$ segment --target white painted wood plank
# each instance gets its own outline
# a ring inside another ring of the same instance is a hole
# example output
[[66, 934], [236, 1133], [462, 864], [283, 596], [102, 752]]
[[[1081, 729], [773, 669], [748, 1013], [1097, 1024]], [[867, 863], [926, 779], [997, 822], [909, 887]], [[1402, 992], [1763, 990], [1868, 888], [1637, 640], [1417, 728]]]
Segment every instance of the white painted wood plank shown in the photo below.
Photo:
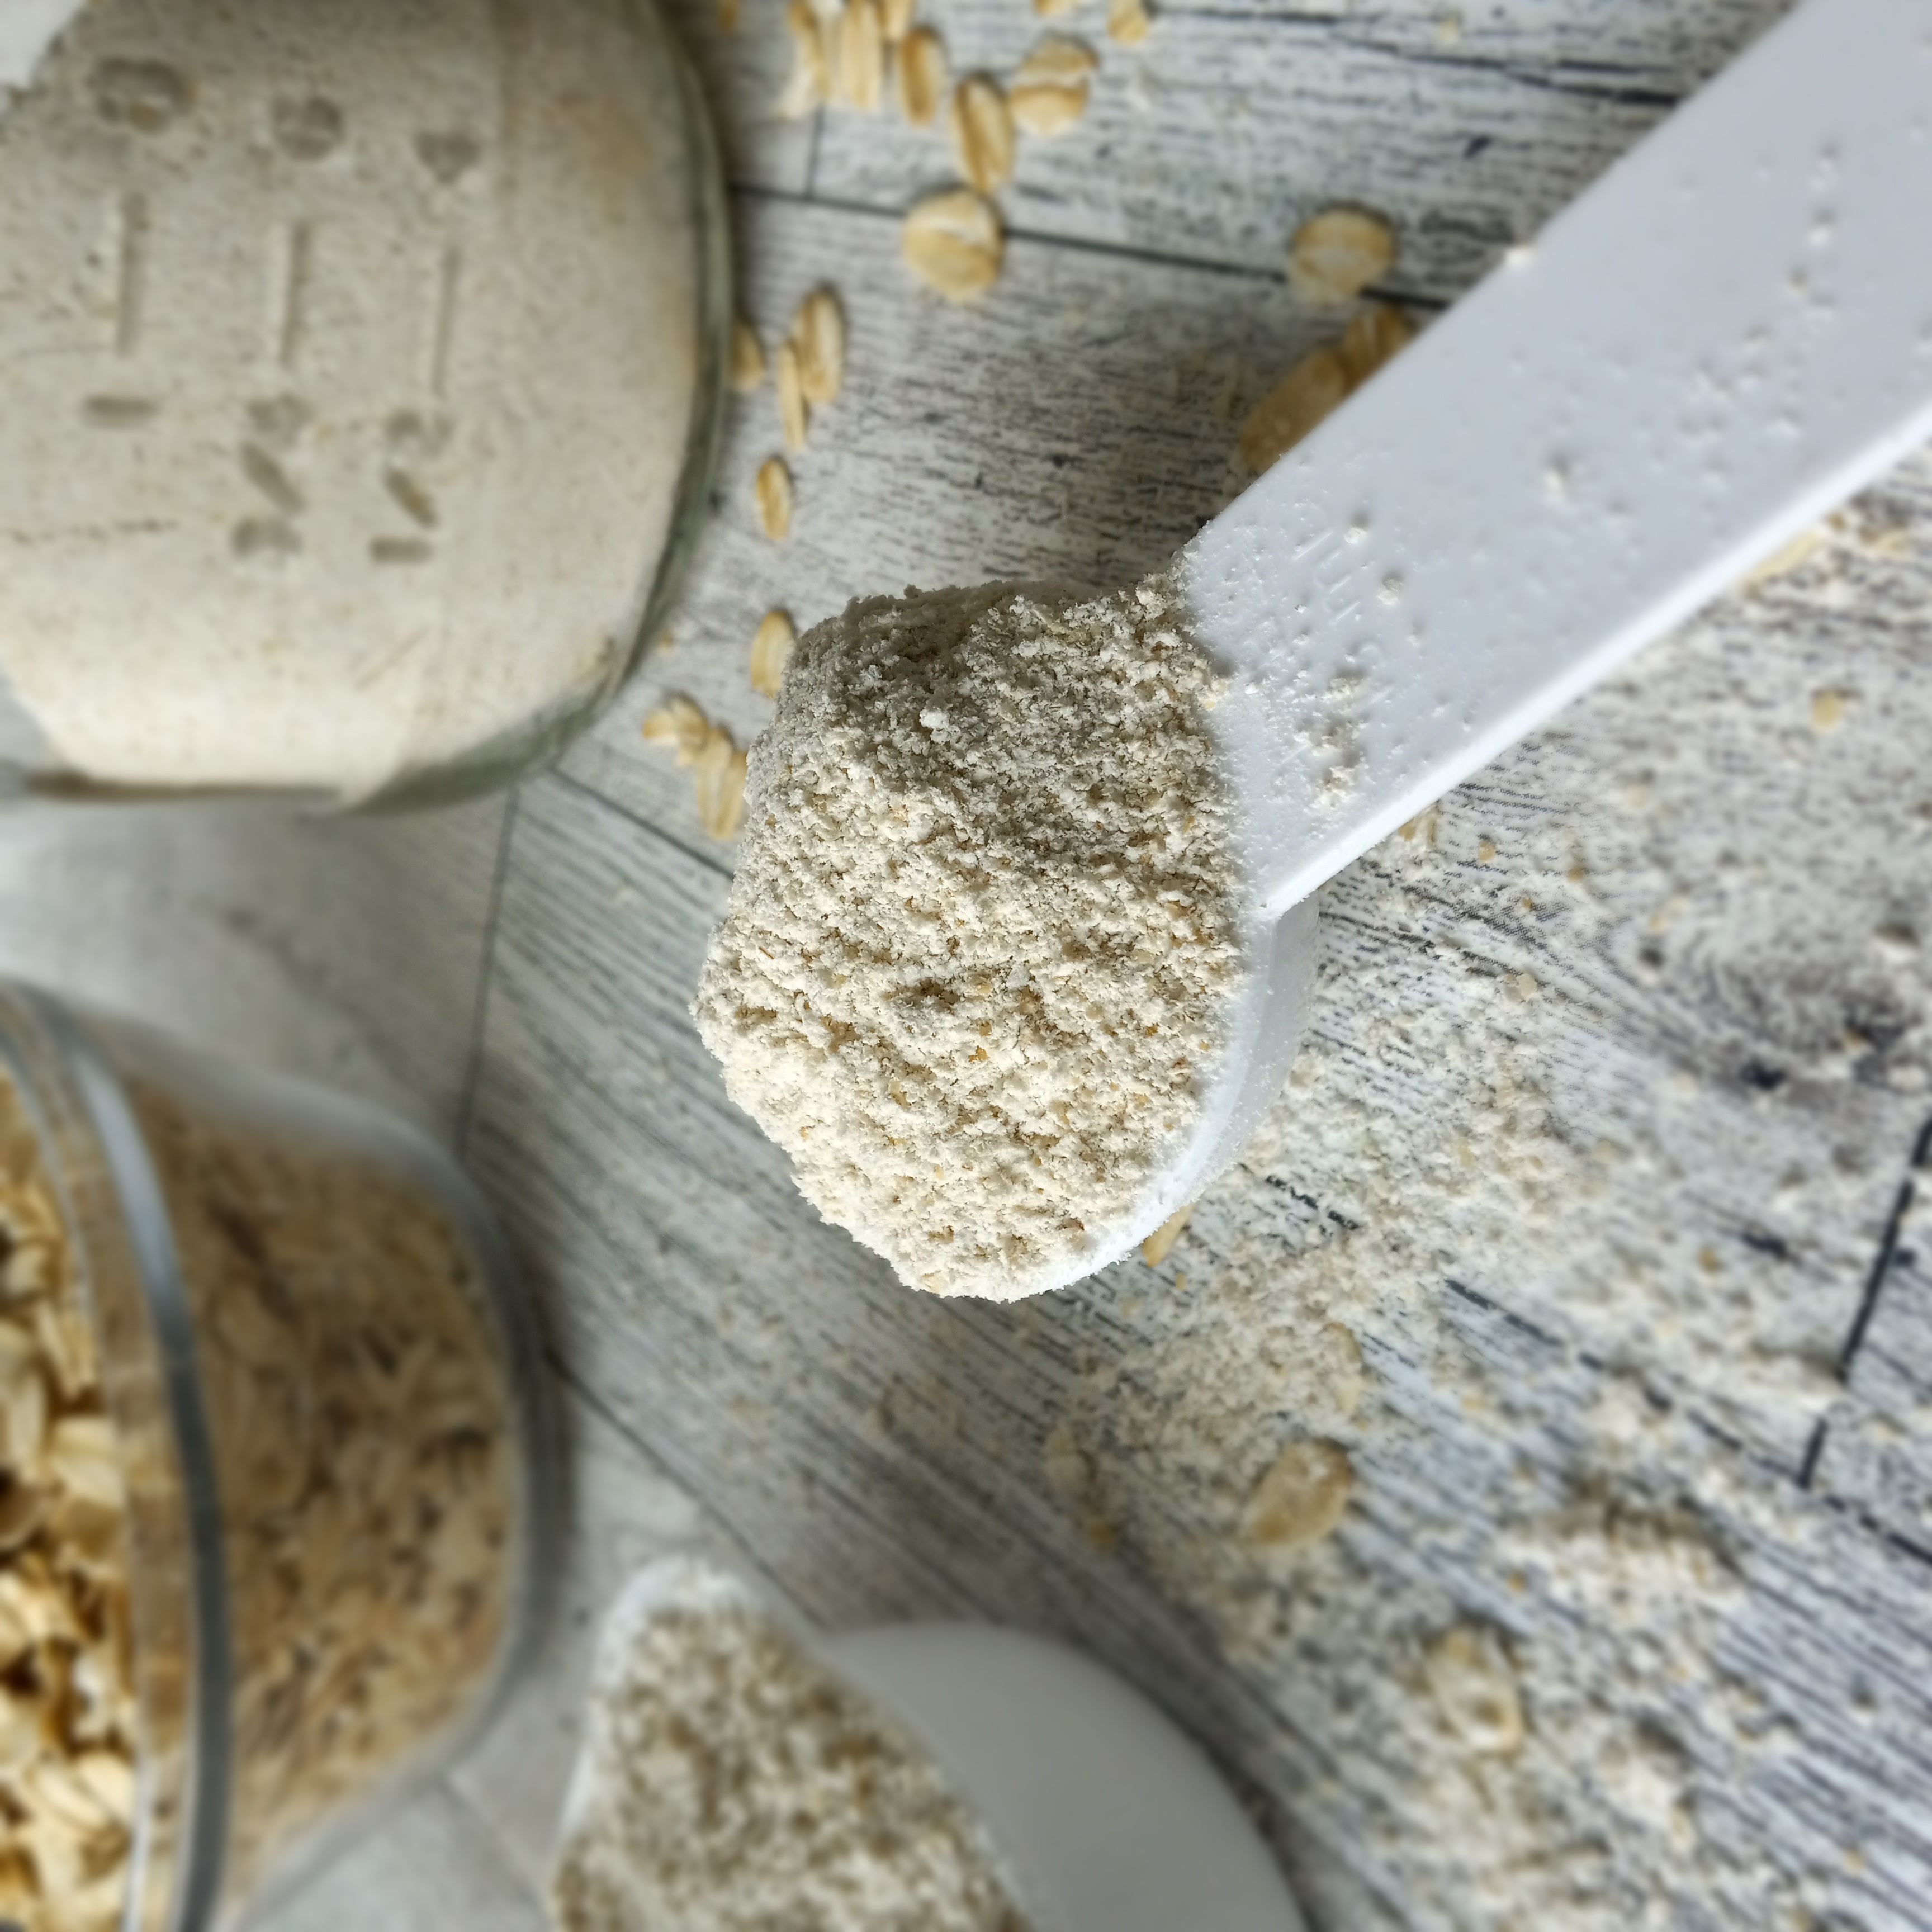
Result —
[[15, 808], [0, 814], [0, 970], [158, 1024], [214, 1048], [340, 1086], [400, 1111], [447, 1138], [454, 1132], [465, 1084], [505, 802], [499, 798], [436, 814], [388, 819], [304, 818], [253, 808]]
[[[1106, 38], [1104, 8], [1090, 1], [1054, 27], [1084, 37], [1102, 57], [1086, 117], [1064, 137], [1022, 140], [1016, 180], [1000, 196], [1012, 229], [1274, 272], [1294, 229], [1322, 206], [1346, 200], [1379, 208], [1396, 221], [1402, 250], [1392, 289], [1441, 300], [1461, 292], [1512, 242], [1524, 239], [1783, 9], [1782, 0], [1730, 0], [1690, 8], [1658, 0], [1630, 6], [1574, 0], [1484, 9], [1408, 4], [1328, 8], [1181, 6], [1160, 10], [1148, 40], [1129, 50]], [[836, 107], [827, 112], [811, 182], [814, 196], [896, 209], [957, 175], [944, 128], [914, 130], [891, 110], [874, 116]], [[957, 73], [983, 70], [1009, 79], [1045, 24], [1006, 0], [934, 0], [920, 11], [945, 34]]]

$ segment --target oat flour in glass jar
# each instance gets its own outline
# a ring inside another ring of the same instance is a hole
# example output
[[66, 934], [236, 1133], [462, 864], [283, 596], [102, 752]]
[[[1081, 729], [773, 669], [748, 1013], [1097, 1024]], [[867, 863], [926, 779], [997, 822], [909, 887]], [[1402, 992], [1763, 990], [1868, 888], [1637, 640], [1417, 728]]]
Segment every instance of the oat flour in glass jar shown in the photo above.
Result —
[[[661, 622], [708, 484], [730, 310], [722, 193], [708, 128], [688, 67], [646, 0], [96, 0], [67, 20], [0, 112], [0, 767], [16, 789], [88, 796], [271, 792], [349, 805], [428, 801], [485, 788], [548, 757], [605, 705]], [[22, 0], [14, 39], [69, 10], [60, 0]], [[19, 46], [0, 48], [0, 76], [30, 65]]]

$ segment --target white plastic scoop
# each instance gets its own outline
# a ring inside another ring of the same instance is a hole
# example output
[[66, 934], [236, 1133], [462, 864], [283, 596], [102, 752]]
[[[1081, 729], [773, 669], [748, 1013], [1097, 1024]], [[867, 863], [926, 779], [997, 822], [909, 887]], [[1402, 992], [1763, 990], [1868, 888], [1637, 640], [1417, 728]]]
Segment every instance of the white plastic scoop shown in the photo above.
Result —
[[1202, 532], [1180, 560], [1197, 634], [1232, 674], [1231, 694], [1214, 716], [1246, 820], [1246, 931], [1257, 967], [1189, 1148], [1135, 1213], [1097, 1239], [1081, 1275], [1125, 1254], [1230, 1164], [1279, 1090], [1295, 1049], [1313, 962], [1313, 890], [1769, 554], [1932, 432], [1932, 8], [1922, 0], [1807, 0]]

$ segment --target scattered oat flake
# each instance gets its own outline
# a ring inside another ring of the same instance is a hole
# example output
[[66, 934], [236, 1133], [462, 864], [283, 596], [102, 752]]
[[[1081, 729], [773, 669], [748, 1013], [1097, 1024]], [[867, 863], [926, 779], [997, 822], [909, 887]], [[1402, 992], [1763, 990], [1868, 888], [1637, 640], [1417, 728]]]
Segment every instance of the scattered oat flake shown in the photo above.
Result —
[[775, 541], [782, 541], [789, 535], [794, 508], [793, 482], [788, 467], [781, 458], [774, 456], [766, 460], [758, 472], [755, 482], [755, 492], [763, 526], [767, 536]]
[[1190, 1203], [1176, 1211], [1142, 1244], [1142, 1259], [1150, 1266], [1159, 1266], [1166, 1259], [1194, 1213], [1195, 1204]]
[[1835, 690], [1825, 689], [1814, 693], [1810, 705], [1810, 722], [1814, 728], [1822, 734], [1837, 730], [1844, 721], [1847, 703], [1844, 694]]
[[838, 92], [846, 103], [862, 111], [876, 111], [884, 98], [886, 40], [879, 0], [850, 0], [838, 22], [836, 38]]
[[936, 118], [946, 91], [948, 64], [944, 43], [938, 33], [929, 28], [917, 28], [908, 34], [896, 50], [897, 87], [902, 110], [909, 124], [929, 126]]
[[1093, 1487], [1093, 1469], [1069, 1424], [1063, 1420], [1048, 1433], [1042, 1445], [1042, 1470], [1050, 1485], [1063, 1495], [1076, 1499], [1087, 1496]]
[[962, 80], [954, 92], [950, 118], [955, 154], [963, 175], [983, 195], [992, 194], [1012, 178], [1016, 143], [1012, 118], [1004, 94], [997, 82], [986, 74], [974, 74]]
[[1044, 35], [1026, 55], [1016, 77], [1016, 83], [1048, 83], [1068, 86], [1087, 81], [1099, 66], [1099, 56], [1083, 42], [1060, 34]]
[[1338, 350], [1348, 377], [1351, 392], [1374, 375], [1414, 339], [1414, 328], [1400, 309], [1383, 302], [1367, 304], [1351, 320]]
[[776, 388], [784, 435], [788, 447], [796, 452], [806, 447], [810, 414], [802, 385], [799, 354], [795, 344], [788, 340], [778, 348], [776, 364]]
[[1336, 350], [1318, 349], [1294, 365], [1250, 411], [1240, 432], [1240, 449], [1244, 463], [1257, 474], [1264, 472], [1310, 433], [1346, 399], [1351, 387], [1346, 367]]
[[1004, 238], [997, 212], [981, 196], [964, 188], [944, 191], [922, 200], [908, 213], [902, 231], [902, 252], [908, 265], [920, 278], [948, 300], [962, 302], [978, 297], [998, 279], [1003, 261]]
[[1751, 590], [1801, 568], [1825, 548], [1830, 538], [1826, 526], [1819, 524], [1809, 527], [1772, 553], [1744, 575], [1738, 587], [1742, 590]]
[[1137, 45], [1147, 40], [1152, 22], [1144, 0], [1110, 0], [1107, 28], [1110, 37], [1123, 45]]
[[1292, 286], [1303, 299], [1318, 304], [1334, 305], [1354, 299], [1364, 289], [1386, 276], [1395, 262], [1396, 250], [1394, 230], [1382, 216], [1365, 209], [1338, 206], [1315, 215], [1296, 232], [1291, 245], [1288, 267]]
[[717, 0], [716, 16], [719, 30], [728, 37], [736, 34], [741, 25], [742, 0]]
[[846, 331], [843, 310], [836, 293], [829, 287], [820, 287], [809, 293], [801, 304], [794, 322], [792, 340], [796, 346], [799, 370], [804, 398], [814, 406], [826, 406], [836, 400], [842, 389], [846, 350]]
[[763, 348], [752, 326], [742, 317], [734, 319], [730, 345], [729, 376], [732, 388], [742, 394], [756, 390], [763, 382], [766, 373], [766, 360]]
[[711, 722], [698, 704], [688, 698], [676, 695], [646, 718], [642, 734], [647, 740], [670, 744], [676, 749], [679, 766], [693, 769], [700, 821], [710, 835], [724, 839], [734, 836], [742, 820], [747, 755], [736, 747], [728, 730]]
[[913, 26], [916, 0], [880, 0], [880, 15], [883, 34], [887, 43], [896, 46], [904, 40]]
[[1034, 12], [1041, 17], [1060, 17], [1072, 13], [1081, 3], [1081, 0], [1034, 0]]
[[1468, 1751], [1478, 1756], [1513, 1756], [1523, 1744], [1524, 1726], [1514, 1668], [1494, 1630], [1466, 1624], [1446, 1631], [1429, 1646], [1424, 1660], [1428, 1687], [1451, 1730]]
[[[1856, 533], [1856, 542], [1868, 555], [1888, 559], [1902, 558], [1911, 554], [1915, 545], [1914, 525], [1908, 521], [1864, 528]], [[1829, 542], [1829, 534], [1836, 534], [1841, 527], [1840, 518], [1834, 514], [1820, 529], [1821, 542]]]
[[1241, 1535], [1248, 1544], [1264, 1549], [1286, 1550], [1306, 1547], [1330, 1536], [1343, 1517], [1352, 1486], [1352, 1468], [1346, 1450], [1330, 1441], [1302, 1440], [1288, 1443], [1257, 1483], [1242, 1516]]
[[643, 722], [641, 734], [646, 742], [667, 743], [676, 751], [680, 766], [691, 765], [705, 746], [711, 728], [703, 710], [687, 696], [675, 695], [668, 698], [664, 706], [648, 713]]
[[825, 26], [810, 0], [790, 0], [786, 14], [787, 26], [794, 39], [794, 66], [776, 109], [781, 118], [800, 118], [817, 110], [830, 98], [832, 79]]
[[723, 840], [735, 836], [742, 823], [748, 762], [747, 753], [736, 748], [728, 730], [715, 724], [694, 763], [698, 808], [701, 825], [710, 836]]
[[1050, 138], [1064, 133], [1082, 119], [1088, 103], [1088, 88], [1084, 82], [1072, 86], [1054, 82], [1031, 82], [1016, 81], [1008, 99], [1013, 121], [1022, 131], [1037, 137]]
[[1294, 365], [1250, 412], [1241, 430], [1240, 444], [1243, 460], [1257, 474], [1262, 472], [1298, 442], [1414, 338], [1414, 328], [1400, 310], [1387, 304], [1370, 304], [1354, 316], [1339, 346], [1316, 350]]
[[768, 698], [777, 698], [785, 665], [796, 644], [796, 630], [790, 614], [781, 609], [769, 612], [758, 626], [752, 646], [750, 677], [754, 688]]

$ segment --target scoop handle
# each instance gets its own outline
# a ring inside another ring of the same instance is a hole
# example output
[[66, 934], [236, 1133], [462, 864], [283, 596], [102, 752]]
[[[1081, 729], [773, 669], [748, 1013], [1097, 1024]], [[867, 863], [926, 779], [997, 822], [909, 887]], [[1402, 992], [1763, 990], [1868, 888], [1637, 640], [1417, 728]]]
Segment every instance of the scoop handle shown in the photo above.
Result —
[[1798, 533], [1932, 431], [1932, 11], [1922, 0], [1806, 0], [1521, 249], [1210, 525], [1181, 553], [1181, 578], [1200, 635], [1234, 673], [1219, 719], [1249, 811], [1256, 912], [1268, 917], [1291, 905]]

